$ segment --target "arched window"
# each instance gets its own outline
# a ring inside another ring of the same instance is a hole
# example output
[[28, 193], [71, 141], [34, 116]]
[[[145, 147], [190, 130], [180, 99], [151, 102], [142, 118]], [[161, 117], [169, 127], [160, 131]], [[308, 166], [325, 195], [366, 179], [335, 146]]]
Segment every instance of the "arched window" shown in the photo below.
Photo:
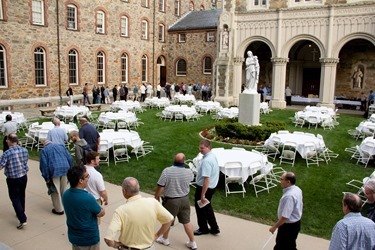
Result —
[[0, 46], [0, 88], [6, 88], [8, 87], [7, 70], [6, 53], [6, 52], [5, 48], [1, 45]]
[[128, 55], [125, 53], [124, 52], [121, 56], [121, 82], [123, 83], [127, 83], [128, 81]]
[[148, 24], [147, 20], [142, 20], [142, 32], [141, 37], [143, 40], [147, 40], [148, 38]]
[[69, 52], [68, 58], [69, 62], [68, 66], [69, 68], [69, 84], [75, 84], [75, 85], [79, 84], [78, 77], [78, 54], [76, 50], [75, 49], [71, 49]]
[[142, 82], [147, 82], [148, 74], [148, 60], [146, 55], [143, 55], [142, 58]]
[[211, 57], [205, 57], [203, 61], [203, 74], [212, 74], [212, 61]]
[[189, 4], [189, 11], [193, 11], [194, 9], [194, 2], [191, 1]]
[[67, 7], [67, 28], [71, 30], [77, 30], [77, 20], [78, 22], [77, 7], [75, 5], [71, 4], [70, 3]]
[[34, 58], [35, 78], [35, 84], [38, 86], [45, 86], [47, 85], [46, 72], [46, 53], [44, 48], [42, 47], [36, 47], [34, 51]]
[[103, 51], [99, 51], [97, 55], [97, 80], [98, 84], [105, 84], [106, 74], [106, 68], [105, 61], [106, 63], [105, 57], [105, 53]]
[[179, 76], [186, 76], [187, 67], [186, 65], [186, 61], [183, 59], [181, 59], [177, 61], [176, 68], [176, 75]]
[[128, 37], [128, 17], [126, 16], [122, 16], [121, 19], [121, 36], [126, 37]]
[[96, 29], [97, 27], [96, 31], [97, 33], [104, 34], [105, 32], [105, 13], [102, 11], [100, 10], [96, 12]]

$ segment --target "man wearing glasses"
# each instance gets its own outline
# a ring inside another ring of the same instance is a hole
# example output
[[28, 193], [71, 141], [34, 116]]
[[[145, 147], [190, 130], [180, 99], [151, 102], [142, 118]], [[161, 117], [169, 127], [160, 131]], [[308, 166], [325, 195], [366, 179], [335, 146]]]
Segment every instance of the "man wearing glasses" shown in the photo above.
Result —
[[105, 211], [97, 202], [94, 197], [85, 190], [90, 176], [87, 172], [85, 166], [79, 166], [68, 169], [67, 177], [71, 187], [63, 194], [63, 203], [67, 219], [68, 235], [69, 240], [72, 244], [72, 249], [75, 250], [81, 249], [100, 250], [100, 238], [97, 217], [101, 217], [105, 215]]
[[278, 229], [276, 240], [276, 244], [274, 250], [292, 249], [296, 249], [296, 241], [298, 234], [300, 230], [300, 221], [302, 214], [303, 205], [302, 198], [302, 192], [299, 187], [295, 186], [296, 178], [294, 173], [290, 172], [285, 172], [281, 177], [280, 182], [283, 189], [283, 195], [280, 200], [278, 210], [278, 220], [276, 224], [272, 226], [269, 230], [272, 234]]

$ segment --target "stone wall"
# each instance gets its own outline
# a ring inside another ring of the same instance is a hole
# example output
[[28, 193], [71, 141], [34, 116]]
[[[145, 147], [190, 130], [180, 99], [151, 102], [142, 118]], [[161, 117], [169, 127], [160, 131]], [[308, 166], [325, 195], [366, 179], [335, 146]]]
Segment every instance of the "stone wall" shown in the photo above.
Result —
[[[93, 83], [97, 83], [96, 62], [96, 55], [100, 49], [106, 53], [106, 77], [105, 82], [112, 88], [114, 84], [121, 84], [121, 54], [127, 52], [129, 61], [129, 67], [128, 84], [141, 84], [141, 60], [143, 55], [148, 56], [148, 77], [147, 81], [155, 84], [156, 74], [156, 65], [157, 55], [168, 56], [161, 48], [167, 44], [158, 41], [158, 23], [166, 24], [166, 29], [180, 17], [174, 15], [174, 0], [167, 0], [165, 12], [159, 12], [158, 1], [155, 10], [155, 31], [153, 27], [154, 1], [149, 1], [149, 8], [141, 7], [140, 2], [132, 0], [128, 3], [123, 1], [99, 0], [76, 0], [58, 1], [58, 18], [56, 14], [57, 8], [55, 0], [45, 0], [46, 9], [45, 14], [46, 26], [31, 25], [31, 18], [30, 1], [20, 0], [7, 1], [5, 11], [7, 19], [0, 22], [0, 44], [6, 48], [7, 54], [8, 77], [9, 81], [8, 88], [1, 89], [0, 100], [0, 106], [9, 106], [22, 105], [22, 99], [37, 98], [36, 104], [24, 104], [28, 107], [35, 107], [39, 104], [44, 103], [55, 105], [59, 103], [55, 97], [59, 97], [59, 87], [61, 83], [61, 95], [65, 97], [65, 92], [68, 87], [68, 51], [74, 47], [79, 53], [79, 83], [72, 86], [75, 94], [79, 95], [82, 91], [84, 83], [88, 82], [91, 90]], [[46, 50], [47, 86], [36, 86], [34, 78], [34, 49], [39, 46], [43, 46]], [[78, 8], [79, 22], [77, 31], [66, 29], [66, 7], [68, 3], [75, 4]], [[106, 34], [97, 34], [95, 29], [95, 12], [98, 8], [106, 13]], [[120, 37], [120, 15], [127, 15], [129, 19], [129, 37]], [[141, 19], [149, 20], [148, 40], [141, 40]], [[180, 15], [181, 16], [189, 10], [189, 1], [181, 0]], [[210, 10], [211, 0], [203, 0], [195, 3], [196, 9], [203, 5]], [[194, 55], [199, 58], [200, 51], [195, 51]], [[59, 29], [59, 49], [58, 46], [57, 29]], [[165, 32], [166, 42], [169, 34]], [[196, 73], [195, 68], [189, 72]], [[168, 64], [174, 60], [167, 60]], [[60, 70], [58, 64], [60, 58]]]

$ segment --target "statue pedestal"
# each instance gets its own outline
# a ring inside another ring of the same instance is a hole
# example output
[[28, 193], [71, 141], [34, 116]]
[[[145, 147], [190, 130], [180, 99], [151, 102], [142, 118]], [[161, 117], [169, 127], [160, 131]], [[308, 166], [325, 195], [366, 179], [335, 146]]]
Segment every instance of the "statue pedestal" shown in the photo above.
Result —
[[260, 117], [260, 94], [256, 93], [241, 93], [239, 97], [239, 122], [245, 125], [253, 126], [257, 126], [262, 125], [259, 123]]

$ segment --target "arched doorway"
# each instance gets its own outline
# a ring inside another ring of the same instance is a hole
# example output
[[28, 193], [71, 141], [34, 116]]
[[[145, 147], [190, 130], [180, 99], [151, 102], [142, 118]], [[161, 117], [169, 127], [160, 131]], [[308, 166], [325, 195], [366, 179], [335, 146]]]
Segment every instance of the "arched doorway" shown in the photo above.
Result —
[[164, 56], [159, 56], [157, 60], [157, 84], [159, 84], [163, 87], [165, 86], [167, 78], [166, 69], [166, 61]]
[[288, 54], [289, 60], [286, 71], [286, 82], [292, 90], [293, 94], [302, 96], [306, 97], [319, 96], [320, 87], [321, 65], [319, 61], [321, 55], [320, 51], [318, 47], [314, 42], [306, 40], [302, 40], [304, 41], [299, 41], [293, 45]]

